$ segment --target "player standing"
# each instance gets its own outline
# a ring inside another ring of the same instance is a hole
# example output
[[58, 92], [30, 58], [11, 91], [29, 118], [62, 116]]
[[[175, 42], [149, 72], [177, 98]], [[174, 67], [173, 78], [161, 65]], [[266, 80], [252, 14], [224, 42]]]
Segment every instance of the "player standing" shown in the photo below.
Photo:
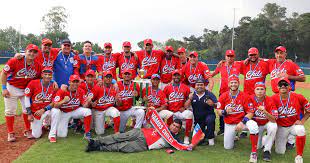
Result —
[[16, 140], [13, 127], [14, 125], [14, 118], [16, 114], [17, 104], [18, 100], [20, 100], [22, 106], [22, 110], [23, 114], [22, 115], [24, 120], [25, 126], [24, 136], [29, 138], [33, 138], [30, 131], [30, 124], [25, 106], [24, 95], [24, 90], [29, 82], [34, 79], [40, 78], [42, 69], [40, 64], [34, 60], [38, 54], [39, 48], [33, 44], [29, 44], [26, 48], [25, 56], [21, 59], [13, 58], [9, 59], [3, 69], [1, 74], [2, 90], [2, 96], [4, 97], [5, 111], [5, 117], [7, 126], [8, 138], [8, 142], [12, 142]]

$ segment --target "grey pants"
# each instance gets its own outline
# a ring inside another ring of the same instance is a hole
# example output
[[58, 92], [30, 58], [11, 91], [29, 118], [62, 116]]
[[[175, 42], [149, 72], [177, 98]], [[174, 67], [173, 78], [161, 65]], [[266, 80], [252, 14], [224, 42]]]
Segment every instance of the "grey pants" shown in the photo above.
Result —
[[138, 129], [134, 129], [124, 133], [116, 134], [111, 135], [103, 137], [99, 137], [95, 139], [95, 144], [98, 144], [100, 148], [100, 151], [113, 152], [122, 152], [126, 153], [139, 152], [148, 150], [147, 144], [143, 133], [140, 128]]

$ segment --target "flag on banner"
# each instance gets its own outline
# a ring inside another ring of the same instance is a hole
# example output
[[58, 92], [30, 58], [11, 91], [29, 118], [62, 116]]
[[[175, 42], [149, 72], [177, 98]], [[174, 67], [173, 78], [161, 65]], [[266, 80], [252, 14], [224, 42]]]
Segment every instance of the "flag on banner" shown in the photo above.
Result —
[[194, 145], [198, 144], [200, 140], [202, 135], [203, 135], [203, 133], [198, 123], [197, 123], [195, 127], [193, 132], [192, 139], [191, 143]]

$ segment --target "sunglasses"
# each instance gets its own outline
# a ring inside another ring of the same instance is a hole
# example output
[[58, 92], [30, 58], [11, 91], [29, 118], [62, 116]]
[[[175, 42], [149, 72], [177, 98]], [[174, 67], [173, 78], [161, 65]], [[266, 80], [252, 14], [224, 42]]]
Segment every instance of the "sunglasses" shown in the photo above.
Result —
[[256, 56], [258, 54], [249, 54], [249, 56]]
[[235, 57], [232, 55], [227, 55], [227, 57]]
[[277, 85], [280, 87], [285, 86], [283, 87], [288, 87], [290, 85], [286, 82], [281, 82]]

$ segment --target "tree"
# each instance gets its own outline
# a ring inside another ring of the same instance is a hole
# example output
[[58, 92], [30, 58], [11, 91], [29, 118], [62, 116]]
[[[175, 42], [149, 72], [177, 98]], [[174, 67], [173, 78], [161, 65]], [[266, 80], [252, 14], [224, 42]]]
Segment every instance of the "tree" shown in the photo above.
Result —
[[65, 31], [67, 23], [67, 18], [68, 20], [69, 15], [64, 7], [60, 6], [55, 6], [50, 9], [47, 14], [46, 14], [42, 17], [41, 22], [44, 23], [45, 29], [46, 29], [45, 34], [40, 35], [43, 37], [41, 38], [46, 37], [52, 40], [53, 42], [53, 46], [55, 47], [59, 47], [60, 45], [61, 40], [68, 38], [69, 34]]
[[[153, 39], [153, 48], [156, 49], [162, 49], [163, 51], [164, 47], [163, 43], [162, 43], [158, 41], [154, 41]], [[142, 40], [143, 41], [139, 41], [137, 44], [140, 49], [144, 49], [144, 41]]]
[[185, 42], [178, 40], [176, 40], [172, 38], [168, 39], [165, 43], [165, 46], [172, 46], [173, 47], [175, 51], [179, 48], [182, 47], [187, 48], [187, 46]]

